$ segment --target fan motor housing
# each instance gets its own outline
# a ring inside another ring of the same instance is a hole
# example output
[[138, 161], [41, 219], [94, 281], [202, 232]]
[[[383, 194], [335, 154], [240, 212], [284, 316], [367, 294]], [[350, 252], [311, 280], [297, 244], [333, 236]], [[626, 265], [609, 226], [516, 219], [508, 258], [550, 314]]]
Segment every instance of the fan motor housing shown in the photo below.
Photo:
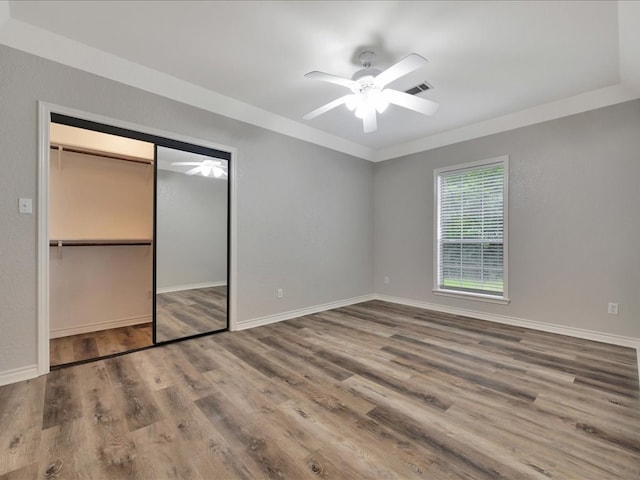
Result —
[[381, 71], [381, 70], [369, 67], [370, 68], [365, 68], [358, 71], [354, 73], [351, 79], [355, 81], [356, 81], [363, 77], [368, 76], [375, 77], [382, 72]]

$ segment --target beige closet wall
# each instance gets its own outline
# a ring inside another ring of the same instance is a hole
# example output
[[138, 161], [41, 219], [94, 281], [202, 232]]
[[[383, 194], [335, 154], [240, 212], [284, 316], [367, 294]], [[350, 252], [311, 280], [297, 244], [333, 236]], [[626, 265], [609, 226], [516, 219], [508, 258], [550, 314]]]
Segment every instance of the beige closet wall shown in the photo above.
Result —
[[61, 258], [57, 256], [57, 247], [50, 247], [50, 337], [54, 338], [141, 323], [151, 322], [151, 312], [152, 252], [150, 246], [105, 246], [93, 247], [77, 246], [62, 248]]
[[[74, 246], [77, 241], [123, 243], [131, 241], [150, 242], [153, 234], [153, 165], [110, 158], [106, 155], [146, 156], [153, 160], [153, 144], [52, 124], [51, 145], [63, 145], [62, 152], [51, 149], [50, 182], [50, 239], [55, 242], [62, 241], [62, 246], [50, 246], [50, 317], [52, 338], [151, 321], [152, 263], [152, 245], [120, 245]], [[103, 155], [65, 151], [66, 147], [90, 149], [94, 152], [102, 149]]]

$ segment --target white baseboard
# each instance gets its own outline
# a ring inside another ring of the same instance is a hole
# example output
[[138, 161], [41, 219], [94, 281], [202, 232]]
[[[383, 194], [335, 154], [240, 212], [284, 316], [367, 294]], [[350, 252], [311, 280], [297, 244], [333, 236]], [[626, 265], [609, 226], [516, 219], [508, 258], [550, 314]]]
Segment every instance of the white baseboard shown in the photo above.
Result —
[[180, 285], [158, 288], [156, 289], [156, 293], [169, 293], [171, 292], [188, 290], [206, 288], [221, 286], [227, 286], [227, 280], [223, 280], [221, 281], [209, 282], [194, 284]]
[[487, 321], [532, 329], [536, 330], [606, 343], [634, 348], [640, 347], [640, 338], [628, 337], [583, 329], [507, 316], [496, 314], [491, 314], [483, 312], [436, 304], [399, 297], [377, 294], [374, 297], [379, 300], [427, 309], [456, 315], [465, 316]]
[[94, 323], [65, 328], [55, 329], [51, 329], [50, 334], [51, 339], [56, 338], [93, 332], [97, 331], [123, 327], [152, 322], [152, 315], [145, 315], [143, 316], [139, 316], [127, 318]]
[[279, 322], [332, 309], [338, 308], [376, 299], [373, 294], [350, 298], [338, 301], [304, 308], [266, 316], [238, 322], [232, 330], [236, 331], [247, 329]]
[[6, 385], [18, 382], [35, 378], [38, 376], [38, 365], [31, 365], [29, 366], [16, 368], [2, 372], [0, 372], [0, 386]]
[[639, 378], [640, 376], [640, 338], [630, 337], [578, 328], [500, 315], [453, 307], [399, 297], [380, 294], [374, 294], [374, 298], [378, 300], [437, 311], [456, 315], [465, 316], [487, 321], [526, 328], [578, 338], [596, 341], [636, 349], [636, 355]]

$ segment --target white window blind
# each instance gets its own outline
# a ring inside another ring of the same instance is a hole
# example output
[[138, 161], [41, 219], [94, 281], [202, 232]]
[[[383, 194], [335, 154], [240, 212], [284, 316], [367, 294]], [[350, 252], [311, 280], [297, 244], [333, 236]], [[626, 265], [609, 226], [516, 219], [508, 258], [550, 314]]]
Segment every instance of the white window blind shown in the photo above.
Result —
[[436, 290], [452, 291], [505, 297], [505, 259], [506, 247], [505, 243], [506, 231], [505, 221], [506, 203], [506, 161], [502, 160], [438, 170], [436, 174], [437, 190], [436, 194], [437, 208], [437, 280]]

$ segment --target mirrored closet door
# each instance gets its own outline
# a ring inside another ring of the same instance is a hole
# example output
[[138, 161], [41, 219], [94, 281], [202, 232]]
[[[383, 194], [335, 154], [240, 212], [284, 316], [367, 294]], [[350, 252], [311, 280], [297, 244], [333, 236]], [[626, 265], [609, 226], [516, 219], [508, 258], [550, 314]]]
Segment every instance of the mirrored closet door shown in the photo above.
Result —
[[161, 146], [156, 146], [156, 227], [155, 312], [155, 342], [162, 342], [227, 329], [228, 230], [229, 167], [227, 159]]
[[50, 145], [48, 174], [50, 219], [49, 252], [50, 366], [65, 365], [102, 358], [181, 339], [228, 329], [229, 175], [230, 152], [198, 144], [52, 113], [49, 134]]

